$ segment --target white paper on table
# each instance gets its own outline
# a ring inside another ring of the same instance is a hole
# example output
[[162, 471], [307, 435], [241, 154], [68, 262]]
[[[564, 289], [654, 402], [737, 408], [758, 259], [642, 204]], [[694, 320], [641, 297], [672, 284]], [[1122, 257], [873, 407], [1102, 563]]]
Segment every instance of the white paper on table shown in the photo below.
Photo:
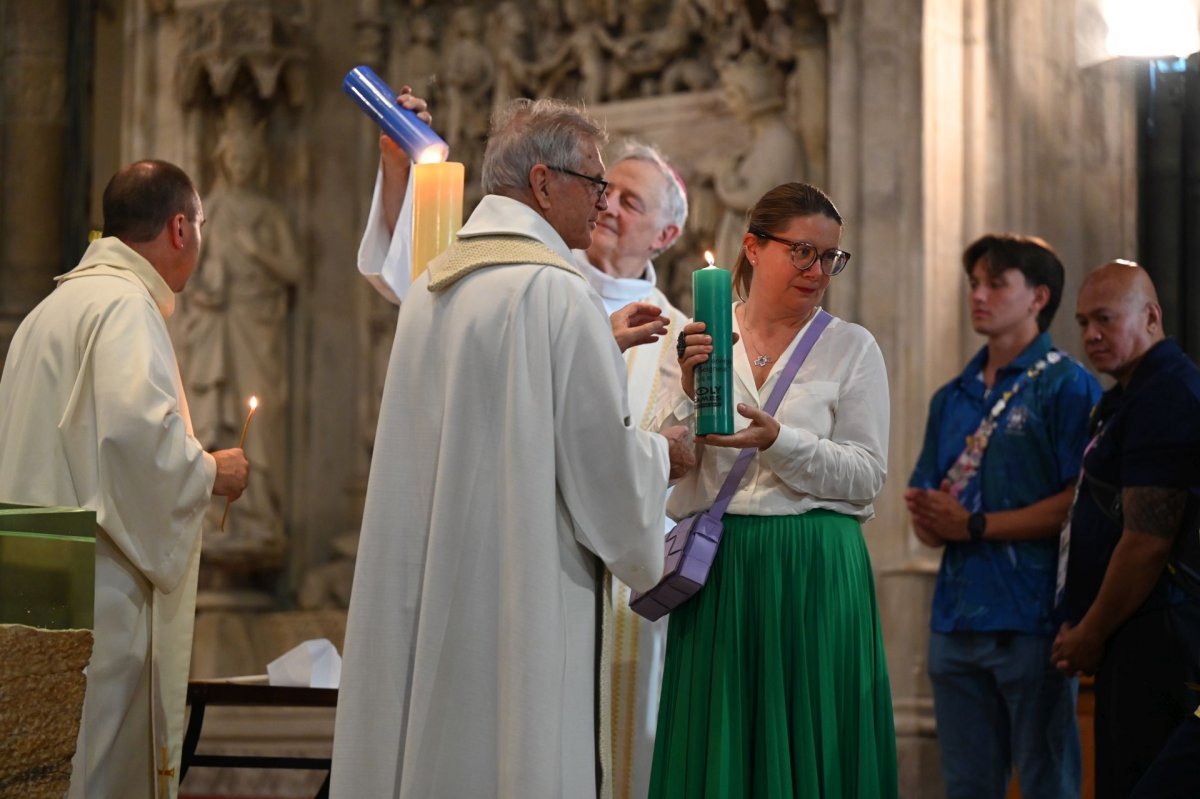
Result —
[[310, 639], [267, 664], [267, 671], [270, 685], [324, 688], [338, 688], [340, 683], [341, 658], [332, 642], [327, 639]]

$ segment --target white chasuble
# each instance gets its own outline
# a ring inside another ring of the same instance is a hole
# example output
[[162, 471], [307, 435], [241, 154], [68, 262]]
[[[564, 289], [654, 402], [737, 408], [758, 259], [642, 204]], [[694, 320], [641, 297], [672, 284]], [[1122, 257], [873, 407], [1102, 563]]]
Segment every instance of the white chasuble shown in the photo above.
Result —
[[334, 745], [332, 792], [339, 799], [500, 797], [507, 799], [556, 799], [597, 795], [597, 622], [603, 568], [643, 590], [657, 583], [662, 569], [662, 510], [669, 468], [666, 441], [631, 422], [618, 349], [597, 296], [570, 266], [570, 251], [546, 221], [518, 201], [487, 195], [459, 234], [460, 240], [491, 236], [524, 237], [542, 243], [565, 267], [518, 262], [475, 270], [435, 293], [428, 288], [438, 262], [409, 289], [399, 312], [376, 439], [349, 615]]
[[[608, 698], [611, 727], [611, 778], [613, 799], [641, 799], [648, 794], [667, 632], [668, 615], [652, 623], [629, 609], [631, 589], [616, 578], [612, 587], [612, 612], [606, 643], [609, 653]], [[655, 343], [633, 347], [624, 352], [630, 406], [635, 421], [643, 429], [655, 429], [657, 420], [671, 410], [680, 386], [680, 372], [675, 347], [676, 337], [689, 320], [657, 288], [654, 267], [648, 261], [642, 278], [616, 278], [601, 271], [588, 262], [585, 251], [574, 251], [577, 266], [602, 299], [609, 315], [633, 301], [655, 303], [670, 321], [668, 331]], [[664, 532], [672, 527], [664, 511]]]
[[0, 386], [0, 499], [22, 503], [86, 507], [97, 512], [94, 650], [88, 667], [83, 719], [72, 772], [70, 797], [139, 799], [176, 796], [202, 520], [215, 478], [215, 463], [194, 437], [174, 355], [164, 320], [174, 309], [174, 293], [147, 261], [114, 237], [93, 242], [78, 267], [60, 278], [61, 285], [26, 318], [13, 339]]

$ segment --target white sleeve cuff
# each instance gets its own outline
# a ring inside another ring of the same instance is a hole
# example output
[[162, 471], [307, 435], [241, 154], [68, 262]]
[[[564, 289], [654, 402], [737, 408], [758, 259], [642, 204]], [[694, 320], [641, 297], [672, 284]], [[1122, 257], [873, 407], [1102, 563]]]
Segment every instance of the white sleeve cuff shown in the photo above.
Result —
[[411, 169], [400, 213], [395, 225], [394, 234], [388, 237], [386, 222], [383, 218], [382, 191], [382, 170], [377, 175], [367, 222], [359, 248], [357, 263], [360, 273], [367, 276], [378, 276], [399, 299], [403, 299], [411, 282], [412, 177]]
[[776, 440], [768, 447], [760, 451], [761, 456], [773, 472], [780, 473], [784, 464], [791, 464], [794, 469], [796, 464], [809, 461], [816, 452], [818, 437], [810, 431], [781, 424]]

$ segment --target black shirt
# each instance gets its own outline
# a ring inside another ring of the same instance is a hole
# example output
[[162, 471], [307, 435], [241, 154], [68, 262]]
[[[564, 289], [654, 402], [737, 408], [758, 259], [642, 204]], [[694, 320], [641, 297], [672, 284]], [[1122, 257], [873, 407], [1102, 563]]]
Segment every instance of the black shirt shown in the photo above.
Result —
[[[1093, 438], [1083, 462], [1085, 476], [1072, 509], [1069, 555], [1062, 609], [1067, 619], [1077, 624], [1095, 599], [1123, 529], [1119, 503], [1120, 490], [1127, 487], [1185, 488], [1193, 494], [1188, 504], [1193, 516], [1200, 496], [1200, 370], [1171, 338], [1152, 347], [1137, 366], [1126, 388], [1117, 385], [1104, 394], [1092, 415]], [[1161, 579], [1143, 608], [1161, 605], [1166, 599], [1165, 583]]]

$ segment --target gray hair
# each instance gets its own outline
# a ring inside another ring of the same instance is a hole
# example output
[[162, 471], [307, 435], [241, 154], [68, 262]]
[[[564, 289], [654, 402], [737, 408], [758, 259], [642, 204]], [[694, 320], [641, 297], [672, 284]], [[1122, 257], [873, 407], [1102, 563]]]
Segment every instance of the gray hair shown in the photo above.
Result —
[[481, 181], [484, 192], [490, 194], [502, 189], [529, 189], [529, 172], [538, 163], [572, 169], [581, 168], [581, 144], [591, 143], [600, 149], [607, 141], [607, 133], [580, 108], [559, 100], [551, 99], [532, 100], [521, 98], [509, 102], [494, 114], [483, 161]]
[[612, 164], [627, 160], [637, 160], [652, 164], [658, 169], [665, 179], [662, 208], [660, 212], [660, 221], [676, 225], [682, 233], [685, 228], [688, 212], [688, 202], [685, 187], [681, 178], [659, 149], [652, 145], [634, 140], [626, 140], [618, 150]]

